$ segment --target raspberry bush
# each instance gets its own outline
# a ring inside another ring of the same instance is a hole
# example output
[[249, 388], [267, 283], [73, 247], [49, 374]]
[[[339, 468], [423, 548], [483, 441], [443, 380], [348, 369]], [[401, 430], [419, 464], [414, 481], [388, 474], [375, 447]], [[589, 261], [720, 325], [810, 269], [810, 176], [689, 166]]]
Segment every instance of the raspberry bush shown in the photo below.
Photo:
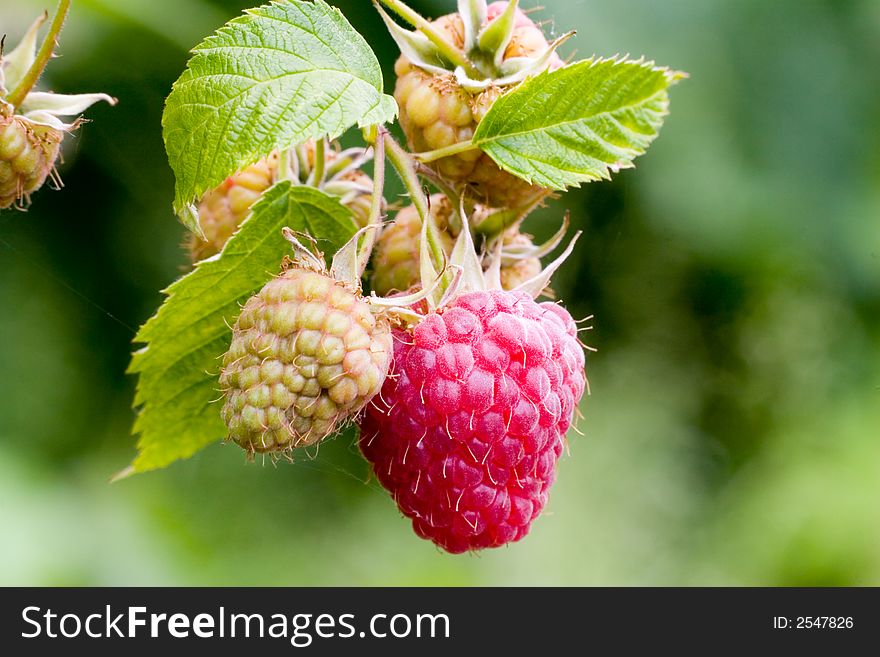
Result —
[[[551, 41], [515, 1], [458, 0], [456, 12], [430, 20], [398, 0], [374, 3], [399, 49], [392, 94], [387, 93], [379, 64], [365, 39], [325, 0], [282, 0], [244, 12], [199, 44], [168, 97], [162, 123], [165, 145], [176, 180], [174, 209], [186, 228], [193, 269], [166, 289], [167, 300], [139, 332], [130, 371], [137, 374], [138, 455], [121, 476], [163, 467], [225, 437], [253, 454], [296, 459], [350, 425], [373, 472], [420, 536], [453, 553], [505, 545], [524, 537], [547, 503], [557, 465], [586, 387], [585, 348], [563, 300], [538, 302], [551, 294], [551, 277], [573, 251], [578, 233], [551, 263], [541, 263], [567, 236], [568, 216], [547, 244], [535, 244], [523, 224], [548, 195], [609, 176], [632, 165], [656, 137], [668, 109], [668, 88], [683, 75], [643, 59], [593, 57], [568, 63], [558, 51], [574, 32]], [[21, 131], [17, 115], [0, 115], [0, 129], [15, 133], [0, 145], [0, 192], [6, 192], [7, 169], [37, 175], [10, 154], [21, 141], [40, 172], [53, 157], [50, 146]], [[386, 206], [386, 165], [390, 164], [409, 196], [400, 205]], [[337, 141], [351, 128], [360, 128], [361, 145], [343, 149]], [[409, 150], [394, 140], [387, 126], [399, 119]]]

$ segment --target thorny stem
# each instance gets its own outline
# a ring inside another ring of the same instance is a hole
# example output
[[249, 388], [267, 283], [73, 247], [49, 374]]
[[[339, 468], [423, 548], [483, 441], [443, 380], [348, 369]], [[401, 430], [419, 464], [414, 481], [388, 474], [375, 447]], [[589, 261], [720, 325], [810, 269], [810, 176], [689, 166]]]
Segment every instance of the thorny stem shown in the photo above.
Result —
[[476, 149], [478, 148], [471, 139], [466, 141], [460, 142], [438, 149], [415, 154], [414, 156], [421, 162], [432, 162], [445, 157]]
[[58, 38], [69, 10], [71, 0], [60, 0], [57, 10], [47, 34], [31, 66], [17, 86], [5, 100], [14, 107], [19, 107], [27, 95], [36, 84], [49, 61], [52, 57], [58, 42]]
[[435, 45], [443, 56], [451, 63], [464, 69], [470, 76], [482, 77], [468, 59], [464, 52], [453, 45], [437, 30], [432, 26], [430, 22], [399, 0], [378, 0], [382, 4], [420, 31]]

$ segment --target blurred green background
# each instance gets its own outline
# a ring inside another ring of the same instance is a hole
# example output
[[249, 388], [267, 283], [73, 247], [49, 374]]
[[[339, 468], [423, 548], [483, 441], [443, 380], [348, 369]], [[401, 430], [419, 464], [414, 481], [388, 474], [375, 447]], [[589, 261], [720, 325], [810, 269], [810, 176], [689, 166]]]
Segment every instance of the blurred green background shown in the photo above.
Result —
[[[596, 315], [588, 368], [593, 394], [584, 403], [583, 437], [573, 433], [547, 510], [524, 542], [478, 555], [448, 556], [416, 537], [383, 491], [371, 481], [349, 434], [323, 447], [317, 461], [248, 466], [237, 447], [213, 446], [187, 462], [111, 485], [107, 478], [130, 461], [133, 379], [124, 374], [135, 328], [161, 303], [160, 290], [183, 271], [182, 229], [170, 212], [173, 181], [162, 146], [160, 120], [164, 97], [187, 61], [187, 49], [248, 5], [238, 0], [77, 0], [44, 85], [63, 92], [105, 91], [121, 99], [118, 107], [95, 106], [83, 131], [66, 143], [63, 192], [41, 191], [28, 213], [0, 213], [0, 584], [88, 585], [213, 584], [257, 585], [574, 584], [603, 585], [880, 585], [880, 2], [873, 0], [542, 0], [548, 30], [578, 29], [577, 55], [643, 54], [692, 75], [672, 91], [672, 113], [660, 139], [635, 169], [567, 195], [528, 225], [537, 235], [549, 234], [566, 206], [586, 234], [554, 285], [575, 316]], [[335, 1], [376, 48], [391, 82], [392, 44], [367, 0]], [[48, 0], [3, 0], [0, 29], [14, 43]], [[452, 0], [412, 2], [430, 16], [451, 11]]]

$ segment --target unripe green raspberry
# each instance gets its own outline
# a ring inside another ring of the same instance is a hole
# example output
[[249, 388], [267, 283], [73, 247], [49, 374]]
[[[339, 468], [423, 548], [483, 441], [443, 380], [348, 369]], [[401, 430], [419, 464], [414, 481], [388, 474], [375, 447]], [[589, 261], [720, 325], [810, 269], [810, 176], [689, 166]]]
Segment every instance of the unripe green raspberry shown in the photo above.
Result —
[[220, 384], [226, 398], [222, 416], [229, 430], [229, 438], [250, 453], [282, 453], [297, 447], [311, 445], [334, 433], [344, 421], [353, 417], [380, 390], [388, 371], [393, 350], [390, 326], [387, 320], [374, 314], [356, 289], [321, 272], [297, 266], [270, 281], [246, 303], [234, 327], [231, 345], [223, 360]]
[[[419, 283], [420, 279], [419, 255], [420, 235], [422, 225], [418, 212], [414, 206], [408, 206], [398, 212], [393, 223], [387, 224], [383, 229], [376, 243], [373, 254], [373, 263], [372, 290], [381, 296], [407, 291]], [[438, 228], [444, 251], [447, 256], [451, 253], [454, 237], [449, 230], [449, 220], [452, 210], [448, 198], [440, 193], [430, 196], [430, 210]]]
[[279, 154], [275, 153], [269, 157], [258, 162], [227, 178], [221, 185], [205, 194], [198, 205], [199, 222], [205, 237], [204, 240], [192, 233], [188, 234], [186, 243], [192, 262], [197, 262], [218, 253], [248, 215], [251, 207], [273, 183]]
[[74, 94], [70, 95], [35, 90], [35, 86], [46, 65], [49, 61], [68, 7], [62, 3], [41, 48], [37, 50], [39, 31], [48, 18], [46, 12], [35, 20], [16, 47], [10, 49], [5, 42], [0, 43], [0, 210], [15, 206], [22, 210], [30, 201], [30, 195], [44, 185], [47, 178], [52, 178], [56, 188], [61, 188], [61, 183], [55, 169], [64, 135], [75, 131], [82, 123], [81, 117], [68, 121], [65, 117], [76, 117], [99, 100], [115, 105], [115, 99], [103, 93]]
[[[410, 64], [402, 55], [394, 66], [398, 77], [394, 94], [400, 108], [400, 123], [411, 149], [417, 152], [432, 151], [471, 139], [479, 122], [500, 94], [499, 90], [493, 87], [472, 96], [458, 86], [453, 76], [440, 76], [429, 74]], [[449, 181], [467, 184], [481, 201], [493, 207], [516, 207], [524, 203], [540, 189], [502, 170], [482, 151], [473, 149], [426, 164]]]
[[[371, 281], [372, 290], [380, 296], [384, 296], [411, 290], [420, 283], [420, 243], [421, 221], [415, 206], [408, 206], [398, 212], [393, 222], [385, 226], [376, 243], [373, 253], [373, 273]], [[536, 249], [530, 237], [519, 232], [518, 228], [512, 228], [503, 234], [503, 251], [512, 246], [510, 257], [502, 255], [500, 271], [502, 289], [510, 290], [538, 275], [543, 270], [539, 257], [523, 257], [523, 253]], [[439, 230], [439, 235], [445, 255], [450, 257], [457, 232], [450, 227], [452, 208], [448, 198], [443, 193], [430, 196], [430, 211]], [[482, 214], [486, 209], [478, 205], [475, 214]]]
[[63, 132], [50, 127], [36, 124], [16, 116], [3, 117], [0, 113], [0, 209], [4, 209], [27, 200], [30, 194], [40, 188], [53, 170], [59, 154]]
[[[412, 151], [421, 152], [437, 150], [471, 139], [477, 127], [496, 99], [512, 87], [492, 82], [483, 88], [467, 89], [459, 83], [454, 74], [426, 70], [402, 54], [394, 66], [398, 77], [394, 94], [400, 109], [400, 123]], [[491, 207], [522, 207], [546, 191], [500, 169], [489, 156], [478, 149], [473, 149], [425, 164], [450, 182], [468, 185], [477, 200]], [[510, 38], [501, 56], [502, 62], [513, 58], [536, 59], [550, 47], [540, 28], [517, 8]], [[455, 47], [466, 52], [464, 23], [458, 13], [441, 17], [431, 23]], [[489, 4], [487, 17], [489, 21], [499, 16], [507, 6], [506, 2]], [[556, 69], [563, 63], [554, 52], [547, 65]]]
[[[249, 214], [251, 207], [278, 179], [280, 154], [275, 152], [269, 156], [229, 177], [220, 185], [203, 196], [198, 207], [199, 221], [205, 240], [193, 234], [187, 236], [185, 246], [193, 263], [219, 253], [230, 238]], [[311, 176], [315, 162], [316, 144], [313, 139], [290, 150], [289, 155], [292, 165], [289, 178], [296, 183], [317, 186], [332, 195], [338, 196], [343, 204], [351, 210], [355, 224], [360, 228], [367, 224], [372, 200], [372, 179], [360, 169], [347, 165], [353, 158], [334, 146], [328, 146], [325, 151], [325, 164], [326, 180], [316, 182]]]

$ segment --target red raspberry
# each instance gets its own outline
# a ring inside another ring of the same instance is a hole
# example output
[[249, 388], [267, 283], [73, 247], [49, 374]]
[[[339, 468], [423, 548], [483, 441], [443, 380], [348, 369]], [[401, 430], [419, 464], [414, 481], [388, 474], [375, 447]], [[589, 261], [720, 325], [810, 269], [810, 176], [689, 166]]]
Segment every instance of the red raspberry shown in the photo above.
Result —
[[380, 395], [367, 406], [361, 422], [360, 446], [380, 482], [389, 490], [403, 514], [412, 519], [416, 533], [452, 553], [498, 546], [523, 538], [546, 503], [565, 436], [585, 387], [584, 354], [577, 340], [576, 324], [563, 308], [550, 302], [538, 304], [526, 293], [493, 291], [464, 293], [445, 308], [426, 315], [410, 333], [396, 331], [392, 374], [387, 378]]

